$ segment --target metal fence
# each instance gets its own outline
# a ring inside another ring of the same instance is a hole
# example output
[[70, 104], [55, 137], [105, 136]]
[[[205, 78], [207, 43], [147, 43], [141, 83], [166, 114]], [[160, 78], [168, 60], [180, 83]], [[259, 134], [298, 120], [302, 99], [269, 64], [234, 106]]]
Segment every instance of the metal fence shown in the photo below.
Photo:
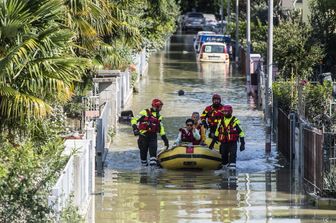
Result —
[[336, 171], [336, 147], [335, 149], [336, 143], [336, 133], [332, 132], [325, 132], [324, 135], [324, 143], [323, 147], [324, 155], [324, 170], [325, 172]]
[[289, 119], [287, 114], [280, 109], [278, 109], [278, 117], [277, 124], [278, 128], [277, 129], [277, 143], [278, 149], [289, 161], [291, 157], [290, 152], [291, 145], [290, 144], [291, 133], [290, 130], [290, 119]]
[[276, 109], [277, 115], [275, 126], [277, 134], [277, 143], [279, 152], [289, 161], [290, 169], [295, 168], [295, 172], [299, 174], [299, 179], [303, 180], [309, 186], [305, 188], [311, 192], [312, 188], [314, 193], [321, 192], [325, 189], [324, 180], [325, 174], [336, 170], [336, 133], [332, 132], [325, 132], [319, 129], [315, 128], [307, 121], [295, 113], [291, 113], [288, 115], [280, 109]]
[[324, 159], [323, 152], [323, 135], [322, 131], [315, 128], [303, 128], [303, 145], [304, 167], [304, 180], [310, 184], [314, 189], [314, 193], [316, 190], [321, 191], [323, 188], [323, 163]]

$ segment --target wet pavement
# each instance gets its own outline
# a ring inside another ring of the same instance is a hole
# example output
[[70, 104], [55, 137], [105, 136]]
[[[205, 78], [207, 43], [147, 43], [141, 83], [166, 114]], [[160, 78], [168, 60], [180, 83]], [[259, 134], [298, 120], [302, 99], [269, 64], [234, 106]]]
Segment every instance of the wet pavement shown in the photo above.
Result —
[[[202, 112], [205, 106], [211, 103], [211, 97], [214, 92], [218, 93], [223, 97], [222, 102], [233, 106], [235, 116], [239, 118], [246, 135], [246, 150], [237, 154], [237, 172], [234, 177], [226, 171], [174, 171], [159, 169], [141, 168], [139, 154], [136, 142], [137, 138], [133, 136], [131, 127], [127, 125], [120, 125], [106, 160], [105, 176], [96, 178], [96, 194], [95, 204], [96, 222], [230, 222], [331, 222], [336, 221], [336, 210], [316, 210], [308, 204], [304, 196], [300, 193], [301, 187], [291, 175], [286, 165], [278, 154], [274, 144], [270, 155], [265, 155], [264, 148], [265, 142], [264, 125], [262, 112], [255, 109], [253, 99], [247, 96], [245, 88], [245, 78], [230, 65], [215, 63], [197, 63], [192, 44], [193, 35], [174, 35], [165, 49], [151, 56], [148, 75], [142, 78], [137, 86], [139, 93], [135, 94], [127, 109], [131, 109], [136, 114], [141, 110], [150, 106], [151, 99], [158, 97], [164, 102], [162, 113], [168, 138], [172, 144], [177, 135], [178, 128], [182, 127], [186, 118], [194, 111]], [[186, 95], [178, 96], [177, 90], [184, 90]], [[159, 148], [163, 147], [163, 142], [159, 139]]]

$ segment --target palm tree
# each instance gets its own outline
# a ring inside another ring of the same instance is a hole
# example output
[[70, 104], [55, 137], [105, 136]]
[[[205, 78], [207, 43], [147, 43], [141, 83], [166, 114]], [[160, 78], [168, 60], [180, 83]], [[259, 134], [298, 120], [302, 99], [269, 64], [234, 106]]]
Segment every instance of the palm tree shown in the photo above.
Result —
[[118, 3], [117, 1], [105, 0], [67, 0], [63, 3], [66, 7], [64, 25], [75, 31], [76, 35], [76, 42], [79, 46], [77, 54], [93, 59], [97, 64], [112, 63], [112, 65], [119, 65], [123, 60], [117, 49], [117, 43], [123, 42], [123, 45], [127, 47], [139, 48], [141, 41], [140, 34], [138, 28], [130, 23], [131, 17], [127, 16], [122, 4]]
[[0, 0], [0, 118], [3, 126], [17, 120], [23, 123], [25, 119], [38, 118], [44, 117], [52, 111], [52, 104], [59, 102], [65, 102], [72, 96], [73, 82], [79, 81], [85, 68], [88, 64], [87, 60], [77, 57], [74, 52], [73, 43], [74, 33], [60, 24], [59, 22], [63, 17], [64, 8], [62, 6], [63, 2], [60, 0], [29, 0], [25, 1], [17, 0]]

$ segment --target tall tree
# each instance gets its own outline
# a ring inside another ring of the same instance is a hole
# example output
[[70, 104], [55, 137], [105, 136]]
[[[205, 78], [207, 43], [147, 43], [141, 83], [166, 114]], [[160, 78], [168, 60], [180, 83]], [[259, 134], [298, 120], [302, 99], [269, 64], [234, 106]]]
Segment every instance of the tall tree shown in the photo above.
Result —
[[313, 36], [315, 37], [315, 41], [320, 41], [323, 45], [326, 52], [326, 56], [324, 60], [328, 70], [333, 69], [332, 71], [336, 73], [336, 67], [333, 65], [336, 64], [336, 1], [332, 0], [315, 0], [311, 2], [311, 15], [310, 22], [313, 28]]
[[[122, 6], [123, 6], [119, 1], [101, 0], [68, 0], [64, 2], [65, 8], [64, 24], [77, 34], [75, 40], [79, 47], [77, 54], [94, 60], [98, 64], [105, 66], [116, 66], [116, 68], [123, 63], [123, 56], [120, 49], [121, 45], [125, 47], [139, 48], [141, 41], [140, 33], [138, 27], [130, 22], [132, 18], [127, 16], [127, 13]], [[127, 2], [130, 4], [131, 0]]]
[[290, 78], [296, 76], [303, 78], [308, 78], [313, 72], [313, 66], [319, 63], [323, 56], [323, 51], [318, 43], [311, 41], [311, 29], [307, 25], [294, 22], [285, 22], [278, 26], [274, 28], [274, 59], [281, 73], [284, 78]]
[[29, 0], [25, 1], [15, 0], [1, 0], [0, 5], [0, 114], [1, 124], [8, 124], [18, 119], [22, 122], [26, 119], [43, 117], [52, 111], [52, 103], [57, 102], [66, 102], [72, 95], [73, 81], [79, 81], [88, 61], [75, 56], [73, 44], [74, 33], [57, 22], [63, 17], [63, 13], [62, 0]]

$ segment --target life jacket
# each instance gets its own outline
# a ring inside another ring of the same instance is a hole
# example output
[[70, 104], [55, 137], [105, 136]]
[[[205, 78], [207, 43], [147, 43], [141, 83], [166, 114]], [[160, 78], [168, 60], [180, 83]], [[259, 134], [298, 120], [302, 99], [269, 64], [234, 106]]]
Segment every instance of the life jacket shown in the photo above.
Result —
[[143, 116], [145, 117], [141, 119], [139, 123], [139, 127], [138, 127], [140, 131], [145, 131], [148, 133], [156, 133], [160, 131], [160, 122], [159, 118], [160, 116], [158, 113], [156, 118], [151, 111], [149, 110], [151, 109], [146, 109], [147, 115], [148, 116]]
[[193, 135], [192, 131], [188, 131], [188, 130], [184, 128], [180, 128], [179, 130], [181, 133], [181, 141], [184, 142], [189, 142], [193, 144], [193, 145], [197, 145], [198, 140], [195, 140], [194, 136]]
[[223, 118], [221, 121], [221, 123], [218, 130], [218, 139], [221, 143], [236, 142], [238, 141], [239, 135], [238, 129], [236, 125], [234, 125], [236, 118], [233, 116], [230, 121], [228, 125], [229, 126], [225, 126], [225, 122]]
[[218, 108], [214, 108], [211, 104], [210, 106], [207, 106], [205, 110], [207, 111], [207, 121], [210, 127], [213, 126], [213, 127], [217, 127], [218, 124], [223, 117], [224, 116], [223, 113], [224, 106], [222, 105], [221, 104]]

